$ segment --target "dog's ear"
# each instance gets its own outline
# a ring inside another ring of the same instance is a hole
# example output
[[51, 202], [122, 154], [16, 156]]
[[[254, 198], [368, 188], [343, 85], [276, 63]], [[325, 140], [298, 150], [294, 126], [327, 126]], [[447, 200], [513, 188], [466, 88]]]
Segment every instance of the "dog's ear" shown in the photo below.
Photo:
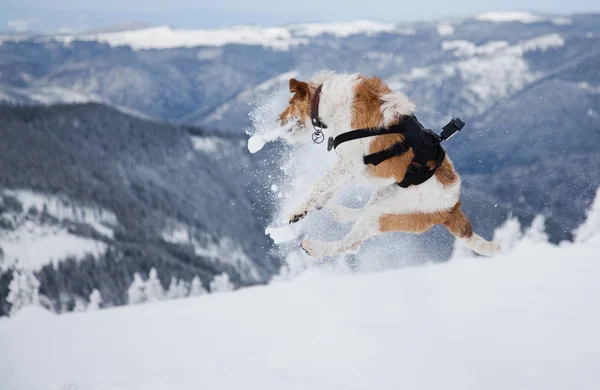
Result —
[[303, 97], [309, 94], [309, 87], [308, 83], [296, 80], [295, 78], [291, 78], [289, 81], [289, 88], [290, 92], [294, 93], [294, 92], [298, 94], [299, 97]]

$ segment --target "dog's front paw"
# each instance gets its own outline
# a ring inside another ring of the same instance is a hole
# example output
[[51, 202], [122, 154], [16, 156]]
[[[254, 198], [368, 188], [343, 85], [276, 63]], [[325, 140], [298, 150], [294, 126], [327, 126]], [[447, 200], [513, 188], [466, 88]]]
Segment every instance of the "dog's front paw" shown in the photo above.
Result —
[[323, 251], [321, 246], [318, 241], [314, 241], [309, 239], [304, 239], [301, 244], [301, 248], [303, 249], [305, 253], [312, 257], [318, 258], [326, 256], [326, 255]]
[[295, 223], [303, 219], [308, 213], [308, 211], [304, 211], [300, 212], [295, 212], [289, 215], [288, 220], [289, 220], [289, 224]]

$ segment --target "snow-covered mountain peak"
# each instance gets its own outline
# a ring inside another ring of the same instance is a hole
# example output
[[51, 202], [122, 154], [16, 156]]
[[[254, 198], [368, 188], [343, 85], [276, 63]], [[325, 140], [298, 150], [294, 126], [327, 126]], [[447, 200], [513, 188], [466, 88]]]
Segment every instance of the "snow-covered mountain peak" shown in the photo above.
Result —
[[510, 12], [486, 12], [475, 15], [475, 20], [494, 22], [502, 23], [507, 22], [515, 22], [526, 23], [526, 24], [539, 22], [545, 19], [538, 15], [529, 12], [515, 11]]
[[479, 21], [499, 23], [518, 23], [529, 24], [549, 21], [556, 25], [568, 25], [573, 23], [569, 17], [547, 17], [529, 12], [517, 11], [513, 11], [511, 12], [486, 12], [475, 15], [474, 19]]
[[218, 29], [175, 29], [166, 25], [125, 31], [90, 34], [77, 34], [60, 36], [55, 38], [69, 43], [74, 40], [84, 40], [104, 42], [112, 46], [131, 46], [134, 50], [153, 49], [163, 49], [179, 47], [210, 46], [221, 46], [229, 44], [260, 45], [281, 50], [286, 50], [295, 45], [307, 43], [309, 38], [313, 38], [325, 34], [343, 37], [359, 34], [371, 35], [383, 32], [392, 32], [396, 28], [394, 24], [363, 20], [329, 23], [305, 24], [299, 24], [277, 27], [268, 27], [244, 25]]

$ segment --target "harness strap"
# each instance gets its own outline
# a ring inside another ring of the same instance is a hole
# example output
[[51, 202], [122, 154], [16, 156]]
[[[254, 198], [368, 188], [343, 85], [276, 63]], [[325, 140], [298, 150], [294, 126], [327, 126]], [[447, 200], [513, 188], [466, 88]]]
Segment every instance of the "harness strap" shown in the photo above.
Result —
[[375, 166], [381, 163], [386, 160], [395, 156], [399, 156], [407, 152], [410, 148], [408, 138], [405, 138], [404, 141], [393, 144], [390, 148], [383, 150], [379, 152], [373, 153], [363, 157], [364, 164], [370, 164]]
[[[404, 135], [403, 141], [395, 143], [390, 147], [381, 151], [364, 156], [363, 160], [365, 164], [377, 165], [388, 159], [405, 154], [412, 148], [414, 156], [402, 181], [396, 184], [403, 188], [413, 185], [420, 185], [431, 178], [444, 161], [446, 154], [440, 143], [460, 130], [465, 124], [456, 117], [445, 127], [441, 137], [429, 129], [425, 129], [414, 115], [407, 115], [400, 122], [387, 129], [383, 128], [373, 129], [360, 129], [343, 133], [334, 138], [329, 137], [328, 150], [335, 148], [344, 142], [367, 137], [389, 134], [400, 134]], [[431, 168], [426, 163], [432, 160], [436, 161], [435, 167]]]
[[403, 128], [396, 125], [387, 129], [383, 128], [371, 129], [359, 129], [343, 133], [334, 138], [332, 144], [334, 149], [338, 147], [342, 143], [353, 140], [369, 137], [380, 135], [393, 134], [403, 134], [407, 131]]

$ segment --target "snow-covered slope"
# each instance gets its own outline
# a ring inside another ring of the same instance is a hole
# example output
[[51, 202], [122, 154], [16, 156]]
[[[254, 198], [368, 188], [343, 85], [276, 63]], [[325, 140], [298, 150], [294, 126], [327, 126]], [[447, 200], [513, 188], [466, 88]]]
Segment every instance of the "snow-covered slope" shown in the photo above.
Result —
[[466, 258], [439, 265], [430, 265], [381, 273], [354, 275], [312, 270], [292, 282], [278, 282], [231, 292], [167, 302], [56, 316], [35, 307], [25, 308], [14, 317], [0, 319], [0, 386], [4, 389], [140, 389], [399, 389], [596, 389], [600, 380], [600, 307], [596, 304], [600, 293], [600, 236], [585, 243], [556, 246], [524, 240], [509, 254], [490, 259]]

